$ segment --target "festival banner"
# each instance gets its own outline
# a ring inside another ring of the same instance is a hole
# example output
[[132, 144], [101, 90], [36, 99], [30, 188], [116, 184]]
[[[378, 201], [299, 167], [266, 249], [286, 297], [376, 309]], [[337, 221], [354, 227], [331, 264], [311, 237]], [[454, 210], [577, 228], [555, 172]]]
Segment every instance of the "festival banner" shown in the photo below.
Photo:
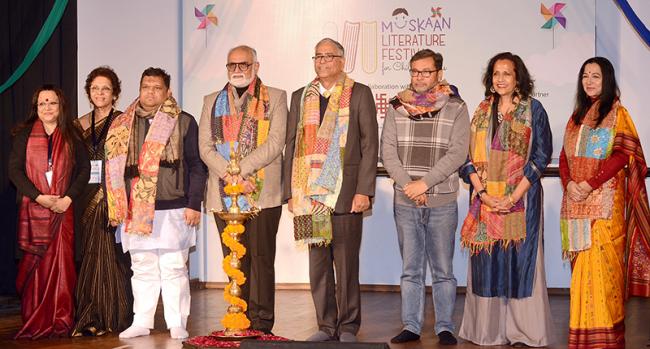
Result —
[[315, 77], [312, 58], [315, 44], [326, 36], [341, 42], [345, 49], [345, 70], [354, 80], [371, 86], [375, 100], [380, 133], [389, 99], [409, 84], [409, 58], [419, 50], [429, 48], [444, 55], [444, 78], [457, 87], [471, 114], [484, 97], [483, 76], [488, 60], [498, 52], [509, 51], [522, 57], [535, 81], [534, 97], [540, 100], [549, 115], [554, 141], [554, 157], [558, 158], [564, 128], [573, 108], [578, 73], [581, 63], [595, 53], [595, 1], [567, 1], [563, 2], [498, 0], [482, 2], [462, 0], [448, 1], [372, 1], [368, 0], [348, 1], [338, 0], [326, 1], [285, 0], [281, 1], [234, 1], [199, 0], [182, 2], [183, 78], [183, 108], [199, 117], [204, 96], [222, 88], [227, 81], [225, 64], [228, 49], [244, 43], [257, 49], [260, 66], [259, 76], [268, 85], [286, 90], [290, 100], [293, 91], [305, 85]]

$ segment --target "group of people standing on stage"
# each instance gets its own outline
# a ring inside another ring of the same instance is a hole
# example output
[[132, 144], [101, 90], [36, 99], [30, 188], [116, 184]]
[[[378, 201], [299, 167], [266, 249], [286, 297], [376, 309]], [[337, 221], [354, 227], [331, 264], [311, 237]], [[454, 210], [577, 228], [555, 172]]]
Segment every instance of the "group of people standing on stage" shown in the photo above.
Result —
[[[544, 106], [533, 97], [534, 81], [520, 57], [506, 51], [490, 59], [483, 78], [485, 93], [471, 120], [460, 90], [443, 79], [443, 56], [425, 48], [410, 58], [410, 85], [390, 101], [380, 138], [371, 88], [344, 74], [344, 47], [327, 37], [316, 44], [313, 59], [316, 78], [292, 94], [289, 108], [285, 91], [265, 85], [259, 77], [260, 63], [253, 47], [237, 45], [227, 53], [227, 82], [223, 88], [205, 97], [199, 123], [179, 107], [170, 92], [170, 76], [161, 68], [149, 68], [141, 75], [139, 96], [123, 113], [114, 108], [121, 91], [118, 76], [108, 66], [94, 69], [84, 84], [93, 111], [77, 119], [69, 116], [62, 90], [46, 84], [34, 93], [30, 118], [17, 127], [8, 171], [19, 193], [18, 243], [23, 252], [17, 282], [24, 324], [16, 339], [120, 332], [120, 339], [149, 335], [160, 293], [171, 338], [185, 338], [190, 305], [189, 280], [186, 265], [189, 249], [195, 243], [202, 202], [207, 210], [220, 210], [233, 204], [223, 190], [227, 184], [238, 183], [244, 192], [239, 206], [260, 208], [259, 216], [247, 222], [243, 240], [248, 250], [241, 263], [248, 280], [241, 289], [252, 328], [271, 334], [274, 323], [274, 262], [279, 221], [284, 203], [293, 215], [295, 240], [309, 244], [309, 277], [319, 330], [306, 340], [354, 342], [361, 324], [359, 268], [363, 215], [373, 204], [378, 153], [394, 184], [394, 215], [403, 268], [401, 282], [403, 329], [390, 341], [400, 343], [419, 340], [424, 320], [426, 269], [431, 268], [436, 333], [442, 345], [457, 344], [452, 316], [457, 286], [452, 267], [458, 212], [459, 178], [470, 185], [470, 207], [460, 232], [462, 246], [470, 250], [464, 313], [458, 336], [477, 344], [544, 346], [551, 342], [552, 324], [545, 278], [543, 246], [543, 193], [541, 179], [553, 153], [551, 131]], [[561, 211], [562, 251], [572, 266], [569, 348], [624, 348], [624, 301], [630, 296], [650, 296], [650, 213], [644, 180], [647, 166], [633, 122], [620, 101], [613, 68], [607, 58], [593, 57], [579, 69], [575, 110], [567, 122], [559, 168], [564, 190]], [[235, 149], [242, 172], [234, 176], [225, 171]], [[227, 224], [215, 215], [215, 223], [221, 232]], [[75, 271], [75, 255], [80, 257], [79, 276]]]

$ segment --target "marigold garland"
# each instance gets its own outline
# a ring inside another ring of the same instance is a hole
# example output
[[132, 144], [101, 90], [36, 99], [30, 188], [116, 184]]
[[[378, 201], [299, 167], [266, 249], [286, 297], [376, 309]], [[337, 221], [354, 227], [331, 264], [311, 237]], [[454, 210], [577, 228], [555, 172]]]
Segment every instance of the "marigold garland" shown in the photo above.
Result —
[[224, 292], [223, 296], [224, 300], [230, 304], [241, 307], [243, 312], [247, 312], [247, 302], [242, 299], [238, 297], [230, 295], [229, 291], [230, 292], [231, 285], [229, 282], [224, 289]]
[[227, 233], [231, 233], [242, 234], [245, 230], [245, 229], [244, 225], [240, 224], [229, 224], [225, 227], [224, 232]]
[[237, 241], [224, 231], [221, 235], [223, 243], [232, 251], [237, 253], [238, 257], [240, 259], [246, 254], [246, 250], [245, 246]]
[[243, 272], [240, 270], [233, 268], [230, 264], [231, 260], [231, 256], [229, 255], [224, 258], [222, 263], [224, 272], [239, 285], [241, 285], [245, 283], [246, 279]]
[[243, 190], [242, 191], [242, 186], [238, 184], [228, 184], [224, 187], [224, 191], [226, 195], [236, 195], [240, 194]]
[[246, 329], [250, 327], [250, 322], [246, 317], [245, 313], [227, 313], [221, 321], [222, 325], [227, 329]]

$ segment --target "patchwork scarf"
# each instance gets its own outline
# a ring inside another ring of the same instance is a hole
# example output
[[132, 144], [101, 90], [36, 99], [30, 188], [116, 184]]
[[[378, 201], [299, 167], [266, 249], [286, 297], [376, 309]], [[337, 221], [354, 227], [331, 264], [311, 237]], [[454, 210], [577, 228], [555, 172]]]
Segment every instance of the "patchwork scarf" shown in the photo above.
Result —
[[320, 122], [320, 103], [319, 82], [316, 78], [303, 89], [300, 118], [298, 123], [291, 182], [294, 217], [294, 238], [298, 241], [313, 245], [328, 245], [332, 238], [331, 214], [334, 210], [340, 192], [343, 179], [342, 174], [350, 111], [350, 100], [354, 81], [342, 73], [330, 96], [322, 122]]
[[[142, 149], [143, 143], [147, 133], [146, 123], [150, 123], [156, 114], [156, 110], [147, 112], [138, 104], [135, 110], [135, 116], [131, 132], [130, 140], [126, 165], [126, 178], [133, 178], [139, 175], [138, 165], [139, 163], [139, 155]], [[180, 165], [180, 161], [182, 149], [181, 144], [181, 131], [180, 127], [176, 126], [171, 134], [167, 143], [161, 154], [159, 163], [161, 167], [178, 169]]]
[[[604, 161], [612, 154], [617, 116], [618, 101], [614, 104], [612, 109], [596, 128], [595, 125], [600, 102], [596, 101], [591, 107], [585, 116], [581, 125], [576, 125], [571, 118], [566, 126], [564, 140], [564, 150], [572, 179], [577, 183], [593, 178], [599, 172]], [[603, 184], [600, 188], [596, 188], [585, 200], [578, 202], [568, 199], [567, 195], [563, 196], [560, 217], [563, 258], [570, 258], [580, 251], [589, 249], [591, 245], [591, 227], [594, 220], [601, 219], [612, 219], [614, 198], [617, 182], [616, 175]]]
[[[212, 116], [211, 122], [212, 136], [217, 152], [229, 162], [233, 155], [241, 159], [248, 155], [267, 140], [270, 126], [268, 89], [258, 77], [247, 89], [246, 98], [238, 112], [234, 99], [235, 87], [228, 83], [218, 95], [212, 108]], [[239, 207], [245, 211], [257, 206], [257, 201], [264, 186], [265, 172], [263, 168], [251, 175], [251, 179], [254, 183], [256, 188], [251, 195], [241, 195], [238, 199]], [[219, 179], [219, 190], [225, 209], [232, 205], [230, 196], [225, 194], [224, 188], [227, 183], [223, 179]], [[234, 154], [231, 154], [231, 149], [234, 149]]]
[[[650, 297], [650, 211], [645, 181], [647, 165], [636, 129], [627, 110], [617, 101], [598, 127], [594, 128], [599, 105], [597, 100], [584, 117], [582, 125], [576, 125], [571, 119], [567, 125], [564, 142], [564, 148], [572, 180], [577, 182], [591, 178], [597, 174], [605, 160], [615, 151], [620, 151], [628, 156], [625, 202], [626, 210], [626, 251], [625, 256], [626, 296], [637, 296]], [[620, 179], [615, 176], [596, 189], [582, 202], [573, 202], [565, 197], [562, 202], [561, 217], [562, 251], [565, 258], [575, 257], [579, 251], [585, 250], [591, 247], [591, 225], [597, 219], [612, 219], [614, 196], [614, 191]]]
[[[469, 156], [484, 187], [489, 195], [496, 197], [503, 197], [511, 194], [524, 176], [523, 169], [530, 155], [529, 150], [531, 142], [532, 124], [531, 99], [520, 100], [512, 112], [505, 114], [500, 125], [493, 125], [492, 118], [493, 97], [489, 97], [478, 106], [471, 123], [471, 130]], [[490, 252], [495, 243], [500, 243], [506, 246], [512, 242], [517, 243], [523, 241], [526, 236], [525, 196], [515, 203], [508, 213], [500, 213], [492, 210], [474, 195], [471, 200], [469, 211], [461, 229], [461, 244], [473, 253], [477, 253], [483, 250]], [[497, 127], [495, 135], [491, 140], [490, 136], [494, 127]]]
[[407, 117], [418, 119], [434, 117], [435, 113], [444, 107], [453, 93], [448, 83], [443, 79], [431, 89], [425, 93], [418, 93], [410, 88], [404, 90], [398, 93], [390, 102], [397, 112]]
[[[45, 174], [48, 170], [48, 137], [45, 131], [43, 124], [40, 120], [36, 120], [27, 141], [25, 171], [28, 178], [42, 194], [64, 196], [70, 184], [72, 168], [70, 147], [63, 138], [57, 127], [52, 134], [52, 184], [48, 185]], [[21, 250], [38, 255], [44, 255], [53, 237], [66, 222], [69, 227], [73, 219], [73, 212], [72, 208], [61, 214], [56, 214], [27, 197], [23, 196], [20, 203], [18, 229], [18, 243]]]
[[125, 170], [132, 142], [139, 142], [132, 137], [134, 121], [139, 103], [139, 99], [133, 102], [124, 113], [117, 117], [111, 125], [105, 142], [106, 164], [106, 184], [109, 221], [113, 223], [125, 223], [125, 232], [141, 235], [150, 235], [152, 231], [158, 175], [162, 154], [177, 123], [181, 110], [173, 97], [168, 97], [156, 112], [138, 156], [138, 175], [132, 179], [130, 196], [127, 202], [125, 183]]
[[[438, 113], [447, 103], [453, 93], [446, 81], [442, 81], [428, 91], [421, 94], [409, 89], [402, 91], [389, 101], [398, 114], [395, 120], [398, 148], [398, 154], [404, 168], [412, 178], [420, 178], [428, 173], [447, 152], [449, 143], [449, 135], [453, 132], [454, 118]], [[435, 186], [427, 190], [427, 195], [432, 195], [443, 186]]]

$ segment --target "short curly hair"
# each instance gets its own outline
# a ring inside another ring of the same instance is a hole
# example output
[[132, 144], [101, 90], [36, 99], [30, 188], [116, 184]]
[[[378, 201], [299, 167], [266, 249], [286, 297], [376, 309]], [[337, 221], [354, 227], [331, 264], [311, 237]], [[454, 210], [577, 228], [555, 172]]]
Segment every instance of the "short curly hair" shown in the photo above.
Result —
[[95, 78], [100, 77], [98, 76], [104, 77], [110, 80], [112, 87], [112, 91], [114, 98], [112, 104], [114, 105], [119, 98], [121, 91], [121, 82], [117, 75], [111, 67], [107, 66], [101, 66], [92, 70], [87, 76], [84, 88], [88, 98], [88, 99], [92, 105], [92, 100], [90, 94], [90, 89], [91, 85]]

